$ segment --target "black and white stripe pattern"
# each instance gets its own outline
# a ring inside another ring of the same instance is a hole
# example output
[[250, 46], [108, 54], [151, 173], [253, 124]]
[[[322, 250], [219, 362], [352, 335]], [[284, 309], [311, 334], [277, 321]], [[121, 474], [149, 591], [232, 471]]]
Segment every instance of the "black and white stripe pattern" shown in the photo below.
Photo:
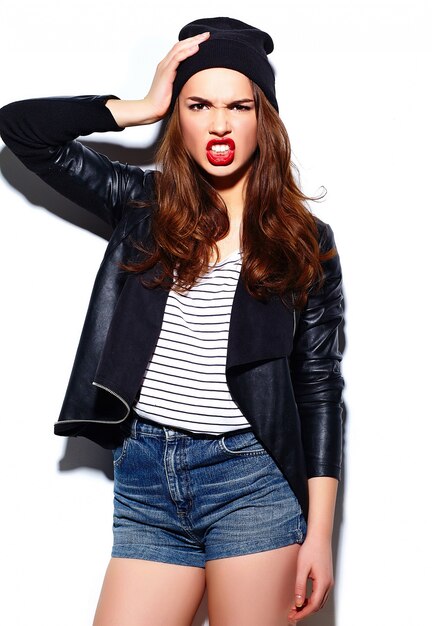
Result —
[[180, 294], [171, 290], [168, 296], [160, 334], [155, 350], [146, 370], [139, 399], [135, 406], [136, 414], [167, 426], [174, 426], [198, 433], [218, 434], [250, 426], [248, 422], [232, 399], [227, 384], [225, 371], [229, 326], [233, 300], [241, 268], [241, 253], [237, 251], [213, 267], [210, 271], [201, 277], [196, 285], [186, 293]]

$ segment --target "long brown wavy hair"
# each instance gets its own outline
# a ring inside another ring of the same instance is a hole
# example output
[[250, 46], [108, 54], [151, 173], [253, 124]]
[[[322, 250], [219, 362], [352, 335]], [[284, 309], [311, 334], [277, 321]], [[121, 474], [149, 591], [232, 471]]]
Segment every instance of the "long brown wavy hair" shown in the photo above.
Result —
[[[319, 250], [317, 224], [307, 205], [308, 200], [319, 200], [324, 196], [310, 197], [303, 194], [296, 182], [297, 168], [291, 161], [291, 149], [288, 134], [279, 116], [259, 87], [252, 83], [257, 119], [257, 145], [246, 184], [241, 236], [242, 262], [242, 276], [246, 289], [255, 299], [264, 300], [275, 294], [280, 296], [286, 304], [300, 308], [304, 307], [309, 292], [321, 283], [323, 274], [322, 262], [334, 255], [334, 249], [323, 255]], [[147, 286], [171, 286], [178, 291], [185, 291], [195, 284], [199, 276], [208, 271], [211, 257], [219, 258], [216, 243], [228, 234], [230, 226], [228, 212], [225, 203], [187, 151], [182, 138], [177, 101], [156, 155], [156, 162], [162, 167], [156, 174], [156, 207], [152, 216], [153, 246], [147, 250], [140, 241], [134, 244], [144, 256], [139, 262], [124, 264], [122, 268], [134, 272], [144, 272], [160, 262], [161, 272]]]

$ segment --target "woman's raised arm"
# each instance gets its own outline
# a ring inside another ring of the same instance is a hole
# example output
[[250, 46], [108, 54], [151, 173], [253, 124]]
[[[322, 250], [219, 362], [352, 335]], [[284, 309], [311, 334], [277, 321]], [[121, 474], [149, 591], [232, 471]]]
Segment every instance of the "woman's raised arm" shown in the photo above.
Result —
[[106, 100], [114, 96], [80, 96], [31, 99], [11, 103], [0, 109], [0, 134], [4, 142], [26, 167], [35, 173], [50, 186], [67, 198], [95, 214], [114, 227], [121, 217], [127, 200], [130, 196], [130, 190], [143, 188], [144, 172], [138, 167], [131, 167], [115, 162], [80, 143], [75, 138], [97, 132], [122, 131], [105, 105]]
[[123, 101], [114, 96], [87, 96], [42, 98], [13, 102], [0, 109], [0, 135], [5, 143], [27, 168], [34, 172], [50, 186], [69, 199], [100, 217], [114, 227], [119, 222], [129, 200], [146, 200], [150, 192], [146, 187], [144, 172], [139, 167], [120, 164], [76, 141], [77, 137], [89, 135], [96, 132], [122, 131], [125, 126], [149, 124], [163, 118], [168, 111], [172, 94], [172, 85], [180, 62], [197, 51], [199, 43], [207, 39], [208, 33], [177, 42], [165, 58], [159, 63], [149, 92], [142, 100]]

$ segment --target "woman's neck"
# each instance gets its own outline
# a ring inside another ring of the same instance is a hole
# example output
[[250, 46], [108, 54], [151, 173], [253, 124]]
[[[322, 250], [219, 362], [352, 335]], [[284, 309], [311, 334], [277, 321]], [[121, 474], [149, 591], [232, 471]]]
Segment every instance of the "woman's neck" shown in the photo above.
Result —
[[246, 182], [246, 174], [241, 177], [235, 176], [219, 178], [216, 177], [212, 178], [211, 183], [214, 188], [226, 204], [230, 220], [240, 221], [243, 213]]
[[[241, 248], [241, 238], [243, 209], [243, 199], [236, 196], [230, 193], [231, 194], [221, 194], [222, 197], [226, 204], [229, 218], [229, 230], [226, 236], [222, 239], [218, 241], [216, 245], [219, 252], [219, 258], [223, 259], [229, 256], [233, 251]], [[212, 261], [213, 262], [217, 261], [214, 257]]]

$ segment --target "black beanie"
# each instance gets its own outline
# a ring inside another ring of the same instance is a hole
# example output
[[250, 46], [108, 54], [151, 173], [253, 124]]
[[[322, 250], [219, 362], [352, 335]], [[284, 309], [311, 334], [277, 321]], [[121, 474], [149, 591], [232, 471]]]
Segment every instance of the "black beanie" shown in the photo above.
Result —
[[222, 67], [238, 71], [245, 75], [260, 87], [273, 107], [278, 111], [275, 89], [275, 76], [267, 57], [273, 50], [273, 41], [269, 34], [241, 21], [226, 17], [196, 19], [182, 28], [179, 34], [179, 41], [209, 31], [211, 36], [199, 45], [199, 51], [180, 63], [173, 85], [173, 91], [170, 109], [171, 113], [175, 102], [182, 88], [189, 78], [199, 71], [211, 68]]

